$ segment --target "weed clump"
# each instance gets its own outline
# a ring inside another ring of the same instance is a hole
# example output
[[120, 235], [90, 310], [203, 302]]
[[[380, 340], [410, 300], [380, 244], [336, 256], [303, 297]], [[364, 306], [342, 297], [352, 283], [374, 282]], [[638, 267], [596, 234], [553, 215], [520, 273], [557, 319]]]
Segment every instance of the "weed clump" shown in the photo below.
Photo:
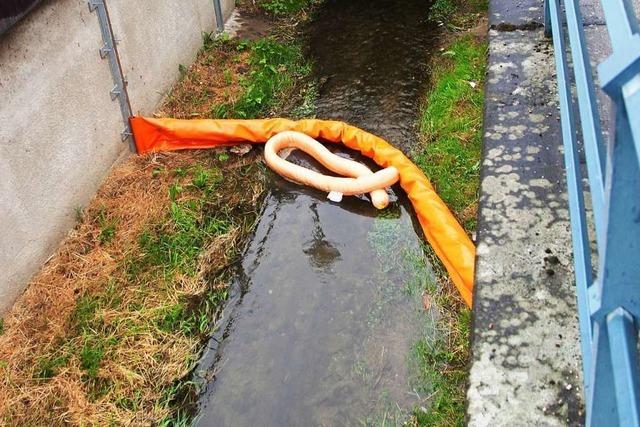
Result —
[[212, 41], [206, 36], [204, 47], [196, 63], [191, 68], [180, 71], [181, 79], [169, 94], [167, 102], [158, 114], [181, 118], [255, 118], [268, 115], [286, 102], [287, 98], [295, 92], [299, 83], [305, 80], [312, 68], [305, 60], [299, 44], [284, 42], [271, 37], [266, 37], [253, 40], [234, 40], [224, 36]]
[[248, 75], [240, 80], [240, 86], [244, 89], [242, 95], [235, 102], [217, 105], [212, 112], [213, 116], [219, 118], [250, 118], [257, 117], [266, 112], [277, 102], [277, 95], [288, 91], [296, 80], [310, 73], [310, 66], [304, 62], [302, 53], [299, 46], [279, 42], [272, 38], [262, 38], [255, 41], [243, 41], [237, 44], [238, 52], [249, 51], [247, 62], [251, 70]]
[[445, 26], [446, 28], [454, 30], [462, 30], [467, 28], [471, 25], [475, 25], [478, 21], [478, 17], [483, 16], [486, 12], [488, 5], [488, 0], [436, 0], [431, 6], [429, 10], [429, 16], [430, 20]]
[[261, 0], [258, 5], [261, 8], [267, 12], [277, 16], [282, 16], [291, 15], [296, 13], [307, 7], [315, 1], [313, 0]]

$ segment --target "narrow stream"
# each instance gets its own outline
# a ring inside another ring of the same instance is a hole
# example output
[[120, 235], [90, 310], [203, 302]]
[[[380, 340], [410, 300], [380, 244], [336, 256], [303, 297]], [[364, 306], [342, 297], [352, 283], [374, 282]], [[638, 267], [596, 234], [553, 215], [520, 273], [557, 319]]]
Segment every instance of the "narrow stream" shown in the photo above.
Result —
[[[399, 188], [394, 188], [393, 203], [383, 211], [378, 211], [364, 198], [347, 197], [339, 204], [329, 202], [323, 193], [292, 184], [274, 175], [261, 218], [236, 275], [220, 329], [214, 336], [200, 366], [207, 385], [199, 400], [199, 426], [286, 426], [399, 425], [416, 406], [428, 406], [429, 384], [424, 384], [412, 356], [412, 345], [419, 339], [434, 335], [434, 313], [422, 305], [422, 288], [434, 275], [421, 250], [421, 235], [411, 213], [411, 208]], [[429, 2], [417, 0], [328, 0], [308, 29], [308, 54], [316, 63], [316, 73], [320, 82], [317, 117], [343, 120], [378, 134], [408, 152], [415, 142], [418, 101], [427, 79], [425, 67], [435, 33], [426, 20]], [[320, 170], [316, 162], [294, 151], [289, 160]], [[330, 146], [337, 154], [373, 165], [367, 160], [339, 146]]]
[[317, 114], [319, 118], [337, 119], [356, 125], [386, 139], [395, 146], [408, 152], [415, 143], [416, 135], [414, 124], [417, 118], [418, 102], [428, 80], [426, 64], [436, 45], [438, 32], [428, 20], [428, 11], [431, 2], [424, 0], [327, 0], [310, 28], [309, 55], [316, 63], [316, 72], [321, 83]]

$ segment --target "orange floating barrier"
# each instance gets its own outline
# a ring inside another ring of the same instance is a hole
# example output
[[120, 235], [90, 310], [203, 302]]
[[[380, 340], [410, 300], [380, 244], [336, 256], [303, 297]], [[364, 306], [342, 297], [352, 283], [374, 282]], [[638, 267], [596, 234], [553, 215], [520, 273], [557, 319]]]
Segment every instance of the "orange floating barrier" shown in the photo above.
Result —
[[474, 271], [475, 247], [460, 224], [437, 194], [428, 179], [419, 168], [400, 151], [381, 138], [343, 122], [312, 119], [294, 121], [282, 118], [247, 120], [210, 120], [206, 119], [188, 120], [133, 117], [131, 121], [135, 142], [139, 154], [187, 149], [202, 149], [224, 146], [231, 146], [241, 143], [263, 143], [280, 132], [289, 131], [301, 132], [315, 139], [342, 144], [372, 159], [382, 168], [395, 167], [400, 174], [400, 184], [409, 197], [427, 240], [447, 270], [466, 304], [471, 308]]

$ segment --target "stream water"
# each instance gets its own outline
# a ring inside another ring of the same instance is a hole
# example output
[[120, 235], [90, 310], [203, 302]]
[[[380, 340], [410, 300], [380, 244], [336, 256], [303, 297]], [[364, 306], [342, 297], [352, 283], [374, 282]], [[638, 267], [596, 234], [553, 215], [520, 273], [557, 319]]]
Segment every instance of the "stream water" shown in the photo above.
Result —
[[[254, 235], [237, 270], [230, 297], [219, 329], [212, 339], [199, 368], [206, 385], [199, 400], [197, 424], [220, 426], [293, 426], [400, 425], [414, 407], [428, 406], [429, 383], [425, 385], [411, 351], [415, 341], [434, 335], [434, 313], [421, 303], [425, 281], [435, 279], [421, 249], [421, 235], [411, 213], [411, 208], [399, 189], [394, 187], [393, 202], [384, 212], [374, 209], [365, 197], [345, 197], [339, 205], [326, 200], [326, 194], [272, 176], [271, 189]], [[434, 32], [426, 21], [428, 2], [416, 0], [328, 0], [308, 28], [308, 53], [316, 64], [315, 71], [320, 84], [316, 116], [343, 120], [378, 134], [408, 152], [415, 140], [418, 101], [428, 76], [424, 67], [431, 50]], [[314, 161], [294, 151], [289, 160], [322, 171]], [[340, 146], [331, 147], [337, 154], [374, 165]]]

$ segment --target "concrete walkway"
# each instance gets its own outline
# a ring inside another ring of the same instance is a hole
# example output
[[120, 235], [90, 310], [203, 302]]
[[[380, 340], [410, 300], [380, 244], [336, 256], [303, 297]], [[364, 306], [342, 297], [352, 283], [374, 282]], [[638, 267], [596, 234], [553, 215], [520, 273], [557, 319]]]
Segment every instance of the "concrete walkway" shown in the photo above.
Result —
[[[580, 348], [572, 263], [572, 251], [558, 108], [555, 66], [552, 42], [543, 36], [543, 0], [491, 0], [490, 5], [489, 67], [487, 77], [484, 147], [477, 241], [478, 250], [470, 386], [468, 392], [468, 420], [470, 426], [527, 425], [581, 425], [584, 421]], [[608, 55], [609, 45], [599, 0], [581, 1], [591, 59], [594, 66]], [[603, 129], [609, 129], [609, 101], [599, 92]]]

